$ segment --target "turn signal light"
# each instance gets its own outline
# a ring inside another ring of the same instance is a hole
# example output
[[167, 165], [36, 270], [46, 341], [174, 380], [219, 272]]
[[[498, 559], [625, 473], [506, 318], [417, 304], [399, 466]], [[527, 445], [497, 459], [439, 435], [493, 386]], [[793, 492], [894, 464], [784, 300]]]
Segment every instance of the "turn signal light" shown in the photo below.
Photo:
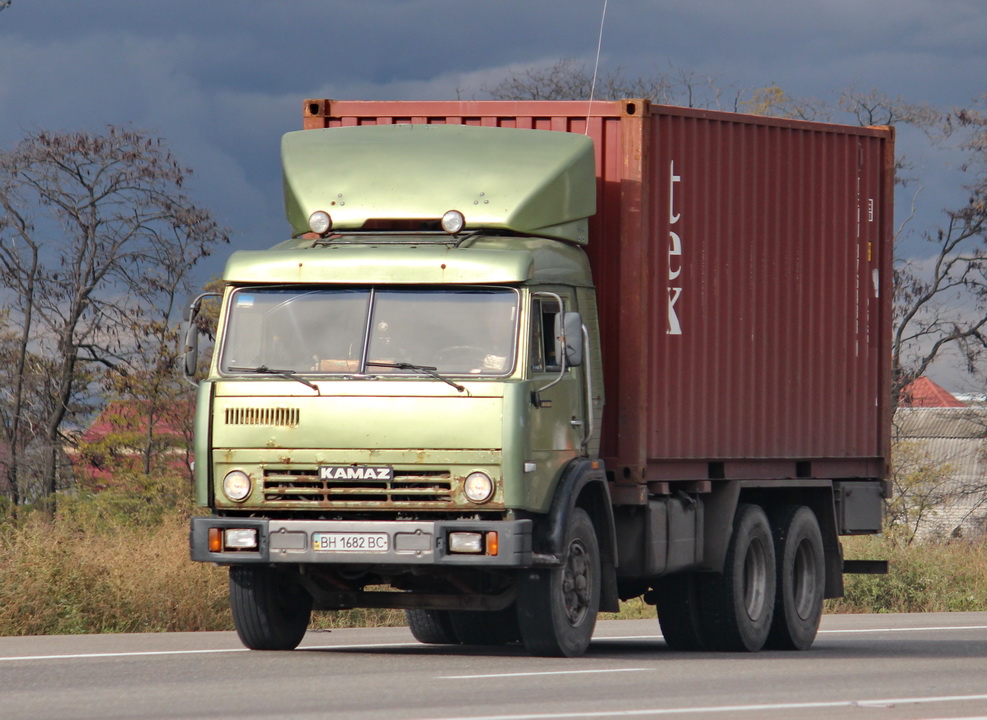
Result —
[[210, 528], [208, 535], [208, 543], [209, 551], [215, 553], [222, 552], [223, 548], [223, 533], [221, 528]]

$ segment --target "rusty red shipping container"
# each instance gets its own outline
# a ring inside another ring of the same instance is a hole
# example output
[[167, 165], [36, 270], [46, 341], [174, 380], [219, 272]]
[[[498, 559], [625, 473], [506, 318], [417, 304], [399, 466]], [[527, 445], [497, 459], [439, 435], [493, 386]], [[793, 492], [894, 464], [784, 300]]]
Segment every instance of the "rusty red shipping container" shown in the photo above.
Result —
[[401, 123], [446, 123], [540, 129], [588, 134], [595, 141], [599, 209], [590, 224], [589, 253], [598, 290], [606, 392], [602, 455], [619, 480], [642, 481], [772, 478], [884, 478], [889, 451], [890, 349], [892, 257], [893, 129], [863, 128], [652, 105], [643, 99], [614, 102], [360, 102], [305, 100], [304, 128]]

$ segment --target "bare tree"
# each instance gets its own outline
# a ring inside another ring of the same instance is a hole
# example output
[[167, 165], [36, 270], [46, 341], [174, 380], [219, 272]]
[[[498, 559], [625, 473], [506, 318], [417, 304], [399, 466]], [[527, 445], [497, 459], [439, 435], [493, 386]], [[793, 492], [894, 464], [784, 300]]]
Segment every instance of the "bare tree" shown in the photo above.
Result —
[[[15, 454], [32, 443], [43, 446], [42, 487], [53, 503], [58, 484], [59, 456], [76, 399], [85, 393], [96, 369], [123, 371], [132, 369], [141, 348], [136, 336], [147, 329], [147, 319], [159, 320], [171, 312], [176, 294], [191, 291], [189, 270], [227, 236], [207, 211], [195, 205], [182, 190], [190, 170], [179, 163], [159, 140], [139, 131], [110, 127], [102, 134], [37, 132], [0, 157], [0, 276], [6, 289], [1, 296], [12, 325], [19, 329], [14, 345], [15, 385], [4, 410], [3, 441], [13, 459], [7, 466], [8, 491], [16, 497], [22, 465]], [[29, 393], [24, 372], [31, 357], [38, 357], [50, 364], [43, 382], [48, 404], [38, 424], [26, 423]]]
[[[620, 68], [604, 71], [597, 79], [593, 97], [602, 100], [615, 100], [625, 98], [649, 99], [654, 103], [820, 121], [829, 120], [831, 114], [825, 103], [812, 99], [795, 99], [776, 84], [760, 88], [749, 89], [669, 63], [665, 68], [656, 67], [651, 75], [628, 78]], [[570, 59], [562, 59], [549, 66], [526, 68], [510, 72], [502, 81], [481, 89], [495, 99], [510, 100], [589, 100], [593, 86], [593, 75], [585, 66]]]
[[829, 121], [832, 114], [823, 102], [812, 99], [795, 99], [779, 86], [774, 83], [768, 86], [754, 89], [749, 93], [749, 98], [740, 101], [737, 110], [753, 114], [794, 119], [818, 121]]
[[627, 98], [642, 98], [657, 103], [717, 109], [736, 109], [741, 101], [741, 91], [732, 86], [721, 86], [715, 77], [702, 75], [671, 65], [666, 69], [656, 69], [652, 75], [627, 78], [620, 68], [605, 71], [597, 77], [594, 89], [593, 71], [571, 59], [562, 59], [548, 66], [525, 68], [511, 72], [499, 82], [491, 86], [484, 86], [480, 90], [497, 100], [588, 100], [592, 95], [595, 99], [612, 100]]
[[917, 103], [909, 102], [901, 96], [891, 97], [875, 89], [863, 91], [855, 87], [850, 87], [842, 92], [837, 102], [839, 109], [853, 116], [858, 124], [865, 127], [874, 126], [886, 126], [902, 124], [914, 125], [928, 131], [932, 131], [944, 117], [942, 111], [926, 103]]
[[928, 234], [925, 238], [934, 245], [936, 253], [928, 267], [908, 262], [895, 268], [895, 324], [892, 347], [895, 400], [906, 385], [926, 373], [932, 364], [949, 348], [958, 352], [968, 372], [977, 372], [987, 347], [987, 257], [984, 252], [985, 212], [972, 197], [968, 207], [946, 212], [947, 222], [934, 235]]
[[978, 373], [987, 350], [987, 115], [974, 107], [937, 112], [928, 107], [891, 102], [878, 110], [878, 118], [917, 125], [939, 142], [950, 142], [967, 156], [961, 169], [970, 177], [965, 203], [942, 210], [942, 224], [921, 234], [932, 252], [924, 262], [898, 261], [895, 271], [895, 327], [893, 341], [893, 365], [895, 401], [903, 387], [926, 372], [934, 362], [948, 350], [958, 353], [969, 373]]

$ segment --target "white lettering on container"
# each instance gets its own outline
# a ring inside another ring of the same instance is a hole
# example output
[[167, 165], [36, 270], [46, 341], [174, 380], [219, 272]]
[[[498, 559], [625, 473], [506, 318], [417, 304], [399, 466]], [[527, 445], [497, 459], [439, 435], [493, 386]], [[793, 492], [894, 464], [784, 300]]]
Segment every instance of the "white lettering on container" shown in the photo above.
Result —
[[[675, 307], [682, 294], [681, 282], [672, 287], [671, 282], [679, 279], [683, 268], [682, 264], [683, 246], [681, 236], [670, 229], [669, 234], [668, 259], [668, 279], [670, 283], [668, 289], [668, 321], [666, 333], [670, 335], [682, 335], [682, 329]], [[675, 225], [681, 218], [681, 213], [675, 213], [675, 184], [681, 182], [681, 176], [675, 174], [674, 161], [670, 161], [669, 209], [669, 225]]]

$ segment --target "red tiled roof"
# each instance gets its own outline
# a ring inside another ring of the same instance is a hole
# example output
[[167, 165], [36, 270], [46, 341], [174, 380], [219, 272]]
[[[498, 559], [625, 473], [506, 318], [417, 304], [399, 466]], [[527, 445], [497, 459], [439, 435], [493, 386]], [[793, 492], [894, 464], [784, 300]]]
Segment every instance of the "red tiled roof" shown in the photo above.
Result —
[[925, 377], [919, 377], [908, 385], [902, 390], [899, 405], [903, 407], [965, 407], [967, 406], [933, 381]]

